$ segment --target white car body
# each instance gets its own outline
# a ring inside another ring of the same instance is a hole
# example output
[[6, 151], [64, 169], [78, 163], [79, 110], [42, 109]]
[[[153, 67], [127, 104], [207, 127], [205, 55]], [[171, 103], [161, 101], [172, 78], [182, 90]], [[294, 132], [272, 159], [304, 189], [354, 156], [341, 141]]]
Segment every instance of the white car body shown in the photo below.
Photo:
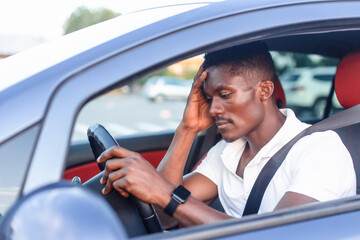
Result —
[[161, 101], [165, 99], [187, 99], [191, 89], [192, 81], [188, 80], [184, 80], [173, 77], [161, 76], [156, 76], [149, 79], [146, 83], [144, 87], [144, 93], [146, 97], [150, 100], [155, 101]]
[[[308, 108], [313, 110], [316, 116], [320, 113], [322, 113], [326, 105], [327, 99], [332, 86], [332, 82], [336, 71], [336, 66], [325, 66], [323, 67], [318, 67], [314, 68], [308, 67], [298, 68], [294, 68], [289, 71], [284, 72], [279, 78], [282, 84], [286, 97], [287, 105], [289, 106], [303, 108]], [[336, 108], [342, 108], [338, 101], [334, 93], [333, 100], [333, 106]]]

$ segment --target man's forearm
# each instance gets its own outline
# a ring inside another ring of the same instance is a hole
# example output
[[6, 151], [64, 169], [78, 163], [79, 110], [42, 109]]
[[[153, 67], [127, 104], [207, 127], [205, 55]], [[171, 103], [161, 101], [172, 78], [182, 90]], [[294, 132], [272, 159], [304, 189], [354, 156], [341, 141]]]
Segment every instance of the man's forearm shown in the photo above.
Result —
[[[184, 204], [180, 204], [176, 209], [174, 213], [174, 216], [179, 223], [186, 227], [199, 225], [212, 223], [233, 218], [228, 215], [212, 208], [195, 198], [191, 196]], [[158, 204], [161, 208], [165, 208], [170, 200], [170, 195], [166, 200]]]
[[182, 184], [183, 178], [183, 173], [186, 161], [188, 156], [193, 142], [198, 132], [190, 131], [185, 128], [180, 124], [175, 133], [174, 137], [168, 150], [166, 154], [161, 162], [158, 167], [157, 170], [160, 174], [173, 184], [176, 185]]
[[179, 206], [175, 211], [174, 216], [180, 223], [186, 227], [192, 226], [212, 223], [233, 218], [228, 215], [212, 208], [200, 201], [195, 198], [190, 197], [186, 203]]

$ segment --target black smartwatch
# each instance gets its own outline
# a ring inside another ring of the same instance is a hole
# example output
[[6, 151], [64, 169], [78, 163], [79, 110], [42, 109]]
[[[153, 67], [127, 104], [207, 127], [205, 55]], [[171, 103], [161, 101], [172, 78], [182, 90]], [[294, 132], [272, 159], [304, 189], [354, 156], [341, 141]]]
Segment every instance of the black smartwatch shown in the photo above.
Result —
[[188, 198], [190, 197], [191, 193], [191, 192], [181, 185], [178, 185], [172, 193], [172, 198], [171, 200], [164, 210], [168, 215], [172, 216], [179, 204], [181, 204], [185, 203]]

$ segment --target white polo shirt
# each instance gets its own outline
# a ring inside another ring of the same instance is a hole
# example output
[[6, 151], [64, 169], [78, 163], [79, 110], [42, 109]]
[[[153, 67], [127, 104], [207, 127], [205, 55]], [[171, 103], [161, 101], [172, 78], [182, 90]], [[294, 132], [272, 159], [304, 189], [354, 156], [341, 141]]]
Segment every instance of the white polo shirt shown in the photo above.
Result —
[[[290, 191], [306, 195], [320, 201], [326, 201], [344, 197], [356, 195], [356, 179], [352, 159], [349, 153], [339, 137], [334, 131], [326, 131], [311, 134], [302, 138], [294, 145], [270, 182], [265, 192], [259, 211], [259, 213], [268, 212], [272, 211], [286, 192]], [[223, 140], [218, 143], [208, 152], [207, 156], [195, 171], [204, 175], [214, 182], [218, 188], [218, 195], [226, 213], [231, 216], [236, 217], [241, 217], [248, 197], [255, 181], [262, 168], [273, 155], [289, 141], [304, 129], [310, 126], [298, 120], [292, 110], [288, 109], [282, 109], [281, 111], [286, 117], [285, 123], [272, 139], [267, 143], [249, 163], [244, 170], [244, 179], [235, 174], [240, 158], [246, 145], [246, 141], [243, 137], [229, 144]]]

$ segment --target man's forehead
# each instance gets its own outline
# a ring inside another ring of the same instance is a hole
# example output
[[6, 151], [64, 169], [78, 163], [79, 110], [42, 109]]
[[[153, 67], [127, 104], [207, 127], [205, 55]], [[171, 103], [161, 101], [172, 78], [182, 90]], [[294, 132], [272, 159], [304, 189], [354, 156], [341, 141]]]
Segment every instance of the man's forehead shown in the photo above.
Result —
[[244, 76], [240, 71], [239, 74], [234, 74], [230, 65], [218, 65], [216, 66], [212, 66], [205, 70], [208, 74], [207, 75], [207, 79], [206, 77], [205, 82], [212, 84], [216, 84], [217, 85], [229, 83], [235, 81], [241, 80]]
[[223, 64], [224, 65], [220, 65], [212, 66], [207, 69], [206, 70], [208, 74], [207, 77], [203, 83], [203, 88], [205, 92], [210, 91], [214, 91], [214, 90], [218, 91], [222, 89], [231, 88], [236, 88], [244, 90], [254, 87], [251, 83], [255, 81], [251, 78], [258, 74], [249, 74], [249, 72], [244, 69], [241, 71], [236, 71], [236, 73], [232, 70], [232, 66]]
[[239, 76], [244, 78], [249, 75], [250, 72], [253, 72], [253, 70], [248, 68], [244, 66], [228, 63], [229, 64], [214, 65], [206, 69], [207, 72], [211, 75], [215, 74], [228, 77], [234, 77]]

